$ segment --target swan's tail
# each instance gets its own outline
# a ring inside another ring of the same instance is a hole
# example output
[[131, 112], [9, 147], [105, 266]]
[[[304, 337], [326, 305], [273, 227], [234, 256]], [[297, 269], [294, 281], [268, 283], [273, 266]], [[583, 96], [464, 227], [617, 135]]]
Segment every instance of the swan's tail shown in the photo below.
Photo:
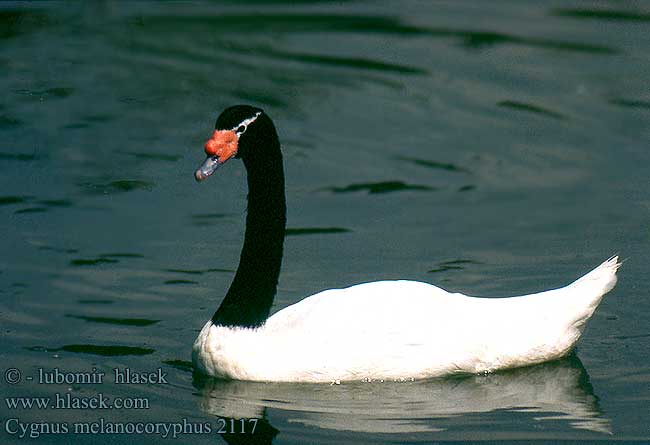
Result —
[[591, 316], [599, 304], [606, 293], [613, 289], [617, 282], [617, 278], [616, 273], [622, 263], [619, 261], [618, 256], [613, 256], [596, 268], [564, 288], [572, 294], [570, 298], [575, 299], [575, 302], [581, 306], [576, 315], [574, 326], [582, 331], [585, 323]]

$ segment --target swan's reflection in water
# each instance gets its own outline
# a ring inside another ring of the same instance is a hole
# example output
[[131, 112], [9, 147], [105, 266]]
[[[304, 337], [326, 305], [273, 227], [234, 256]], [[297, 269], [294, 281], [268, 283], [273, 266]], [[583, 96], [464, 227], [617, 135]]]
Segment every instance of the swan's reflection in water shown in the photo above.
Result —
[[[195, 377], [194, 383], [202, 396], [200, 404], [203, 411], [216, 416], [237, 419], [259, 419], [261, 430], [247, 441], [258, 443], [270, 443], [278, 431], [266, 421], [264, 415], [267, 408], [289, 412], [289, 421], [325, 429], [372, 433], [414, 433], [446, 430], [445, 419], [465, 415], [503, 410], [533, 413], [535, 421], [557, 420], [566, 422], [573, 428], [611, 434], [610, 421], [602, 416], [587, 373], [577, 356], [573, 355], [560, 361], [488, 375], [477, 375], [409, 382], [396, 382], [344, 383], [340, 385], [259, 383], [219, 380], [208, 378]], [[231, 437], [227, 441], [244, 439]]]

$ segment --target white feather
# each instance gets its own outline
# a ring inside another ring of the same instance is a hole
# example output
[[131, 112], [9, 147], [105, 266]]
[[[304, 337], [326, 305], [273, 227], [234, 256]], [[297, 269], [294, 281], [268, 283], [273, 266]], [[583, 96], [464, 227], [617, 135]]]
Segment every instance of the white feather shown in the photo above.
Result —
[[260, 328], [233, 328], [213, 325], [211, 321], [204, 326], [193, 347], [193, 363], [198, 370], [211, 375], [240, 380], [305, 382], [324, 382], [372, 379], [403, 379], [435, 377], [455, 373], [478, 373], [539, 363], [564, 356], [574, 347], [589, 319], [605, 294], [616, 285], [616, 272], [621, 265], [616, 255], [567, 287], [524, 296], [504, 298], [477, 298], [449, 292], [426, 283], [411, 281], [380, 281], [320, 292], [274, 314]]

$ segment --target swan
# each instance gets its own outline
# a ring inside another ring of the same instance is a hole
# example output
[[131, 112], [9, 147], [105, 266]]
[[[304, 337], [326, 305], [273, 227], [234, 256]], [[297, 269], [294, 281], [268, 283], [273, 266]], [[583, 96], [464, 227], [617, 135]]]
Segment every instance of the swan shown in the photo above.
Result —
[[241, 158], [247, 171], [248, 201], [245, 235], [239, 265], [227, 294], [211, 319], [203, 327], [193, 345], [192, 358], [195, 371], [215, 377], [238, 380], [288, 382], [325, 382], [421, 379], [459, 373], [481, 373], [536, 364], [561, 358], [572, 350], [603, 296], [615, 286], [620, 263], [616, 255], [566, 287], [528, 295], [504, 298], [479, 298], [449, 292], [428, 283], [403, 280], [370, 282], [339, 289], [328, 289], [310, 296], [269, 316], [276, 292], [282, 257], [286, 220], [286, 206], [282, 154], [274, 123], [263, 110], [247, 105], [237, 105], [224, 110], [218, 117], [213, 135], [205, 144], [206, 160], [195, 172], [195, 180], [203, 181], [231, 158]]

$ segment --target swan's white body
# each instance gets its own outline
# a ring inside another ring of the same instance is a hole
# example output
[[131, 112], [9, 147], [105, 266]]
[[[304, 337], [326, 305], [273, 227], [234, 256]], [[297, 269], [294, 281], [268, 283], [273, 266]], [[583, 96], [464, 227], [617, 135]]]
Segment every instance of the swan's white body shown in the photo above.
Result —
[[567, 354], [577, 342], [586, 324], [603, 297], [616, 283], [616, 272], [620, 265], [617, 257], [613, 257], [567, 287], [524, 296], [504, 298], [477, 298], [449, 292], [429, 284], [411, 281], [380, 281], [320, 292], [274, 314], [259, 328], [233, 328], [213, 325], [211, 321], [204, 326], [193, 346], [193, 362], [197, 370], [210, 375], [240, 380], [300, 382], [326, 382], [371, 379], [414, 379], [440, 376], [456, 373], [476, 373], [529, 365], [559, 358]]

